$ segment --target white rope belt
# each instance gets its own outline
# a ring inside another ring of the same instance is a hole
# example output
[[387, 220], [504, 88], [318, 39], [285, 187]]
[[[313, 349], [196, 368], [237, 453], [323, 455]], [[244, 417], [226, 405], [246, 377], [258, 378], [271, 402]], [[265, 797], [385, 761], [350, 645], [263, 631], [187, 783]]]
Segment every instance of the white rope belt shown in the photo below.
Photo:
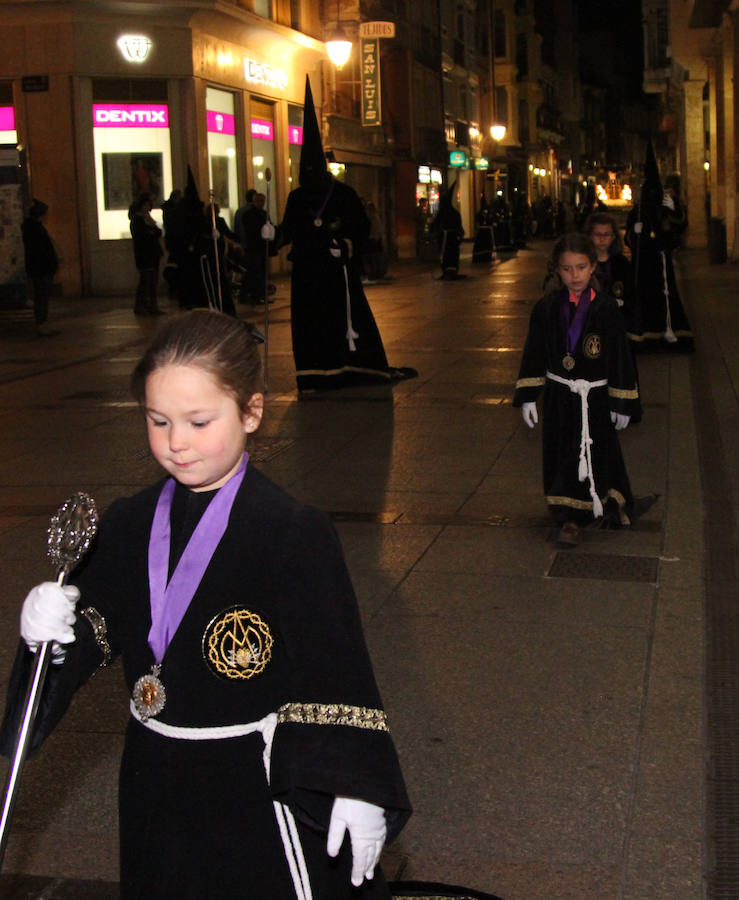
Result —
[[346, 295], [347, 329], [346, 336], [350, 352], [356, 351], [355, 339], [360, 335], [354, 330], [351, 315], [351, 300], [348, 277], [347, 268], [344, 264], [343, 271], [345, 283]]
[[547, 371], [546, 377], [567, 387], [572, 392], [579, 395], [581, 399], [581, 434], [578, 479], [582, 482], [587, 479], [589, 484], [589, 491], [593, 504], [593, 514], [597, 518], [603, 515], [603, 507], [595, 488], [591, 452], [592, 440], [589, 429], [589, 418], [588, 395], [591, 388], [607, 386], [608, 382], [606, 378], [596, 381], [588, 381], [584, 379], [567, 379]]
[[[270, 783], [271, 752], [274, 734], [277, 723], [277, 713], [270, 713], [261, 720], [249, 723], [226, 726], [202, 727], [186, 727], [174, 726], [150, 718], [143, 720], [131, 700], [130, 707], [131, 714], [141, 725], [162, 736], [175, 739], [188, 740], [217, 740], [238, 737], [257, 732], [261, 734], [264, 741], [263, 761], [267, 782]], [[294, 887], [297, 900], [312, 900], [312, 892], [302, 847], [293, 814], [287, 805], [273, 799], [273, 806]]]

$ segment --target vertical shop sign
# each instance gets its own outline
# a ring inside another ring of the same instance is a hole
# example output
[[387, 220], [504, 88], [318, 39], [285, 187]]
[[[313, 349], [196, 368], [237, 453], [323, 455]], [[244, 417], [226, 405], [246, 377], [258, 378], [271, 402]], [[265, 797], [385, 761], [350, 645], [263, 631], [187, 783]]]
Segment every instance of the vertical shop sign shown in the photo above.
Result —
[[361, 38], [361, 114], [362, 126], [375, 126], [381, 124], [381, 88], [379, 42], [379, 38]]

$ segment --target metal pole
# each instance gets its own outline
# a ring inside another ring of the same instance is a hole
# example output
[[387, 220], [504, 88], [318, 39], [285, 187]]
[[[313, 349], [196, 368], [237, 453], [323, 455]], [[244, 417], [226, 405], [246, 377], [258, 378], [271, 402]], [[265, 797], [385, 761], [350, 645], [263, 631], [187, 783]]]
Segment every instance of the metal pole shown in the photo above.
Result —
[[[266, 393], [268, 389], [268, 358], [269, 334], [269, 242], [265, 240], [265, 269], [264, 292], [265, 322], [264, 361], [264, 392]], [[270, 190], [272, 174], [269, 167], [265, 169], [266, 192], [266, 222], [270, 222]]]
[[214, 254], [216, 278], [217, 298], [218, 298], [217, 307], [219, 311], [223, 312], [222, 292], [221, 287], [220, 270], [220, 266], [218, 248], [218, 233], [216, 223], [214, 192], [210, 189], [209, 194], [210, 198], [212, 233], [212, 238], [214, 246]]
[[6, 783], [0, 827], [0, 869], [4, 858], [9, 832], [9, 824], [13, 811], [23, 768], [29, 747], [33, 724], [35, 720], [51, 656], [51, 642], [45, 642], [40, 645], [35, 656], [34, 665], [24, 703], [24, 713], [11, 760]]

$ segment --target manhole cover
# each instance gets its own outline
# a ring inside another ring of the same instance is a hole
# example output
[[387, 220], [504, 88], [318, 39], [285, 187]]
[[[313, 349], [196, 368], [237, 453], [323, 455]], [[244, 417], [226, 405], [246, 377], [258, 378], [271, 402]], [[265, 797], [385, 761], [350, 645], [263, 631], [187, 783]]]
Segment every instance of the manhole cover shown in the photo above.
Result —
[[574, 553], [568, 551], [557, 553], [548, 574], [552, 577], [657, 583], [658, 560], [651, 557]]

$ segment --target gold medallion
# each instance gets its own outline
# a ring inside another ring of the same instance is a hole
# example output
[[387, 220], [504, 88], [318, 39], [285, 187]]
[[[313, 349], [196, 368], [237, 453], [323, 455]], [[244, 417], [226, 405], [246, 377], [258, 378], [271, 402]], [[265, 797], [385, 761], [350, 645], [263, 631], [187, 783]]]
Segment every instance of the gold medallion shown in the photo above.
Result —
[[567, 353], [562, 360], [562, 364], [565, 370], [570, 371], [574, 368], [575, 364], [575, 360], [573, 356], [569, 353]]
[[247, 680], [259, 674], [265, 669], [271, 658], [273, 639], [269, 626], [259, 615], [242, 607], [235, 606], [218, 613], [208, 625], [203, 635], [202, 644], [203, 658], [212, 672], [219, 677], [230, 681]]
[[612, 292], [613, 296], [617, 299], [622, 299], [624, 291], [624, 287], [623, 282], [619, 281], [615, 281], [612, 286]]
[[313, 223], [316, 228], [320, 228], [322, 226], [323, 222], [323, 221], [320, 217], [316, 217], [313, 222]]
[[582, 346], [584, 356], [590, 360], [594, 360], [599, 358], [601, 354], [601, 336], [595, 333], [587, 334], [583, 339]]
[[161, 664], [152, 665], [151, 673], [140, 677], [135, 683], [132, 694], [134, 705], [142, 720], [145, 721], [150, 717], [158, 715], [164, 707], [166, 702], [166, 692], [163, 684], [158, 676], [161, 670]]

